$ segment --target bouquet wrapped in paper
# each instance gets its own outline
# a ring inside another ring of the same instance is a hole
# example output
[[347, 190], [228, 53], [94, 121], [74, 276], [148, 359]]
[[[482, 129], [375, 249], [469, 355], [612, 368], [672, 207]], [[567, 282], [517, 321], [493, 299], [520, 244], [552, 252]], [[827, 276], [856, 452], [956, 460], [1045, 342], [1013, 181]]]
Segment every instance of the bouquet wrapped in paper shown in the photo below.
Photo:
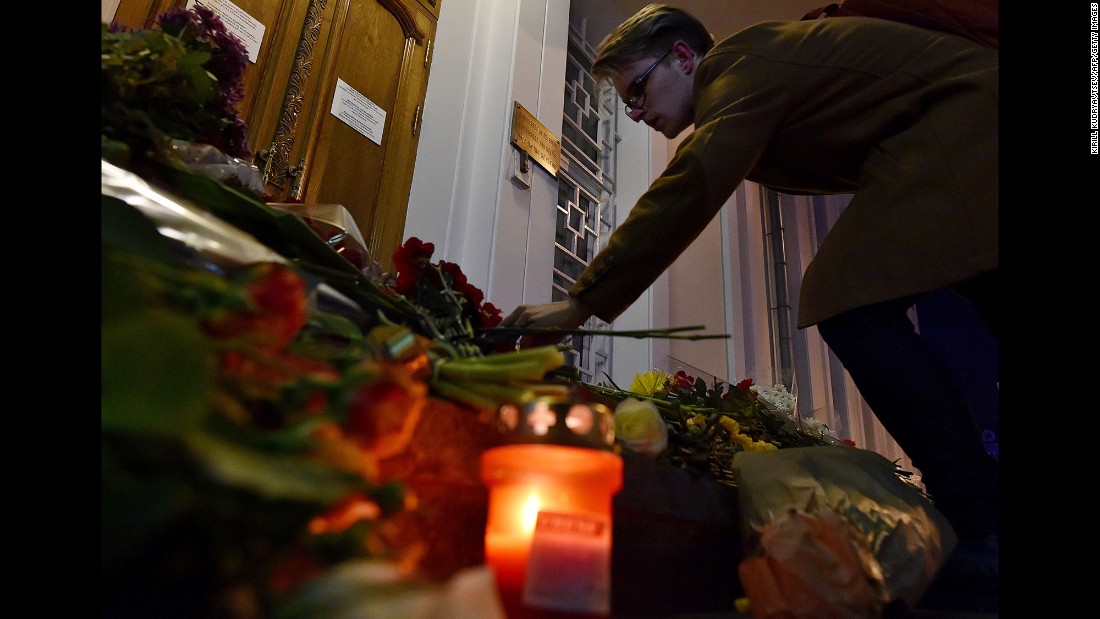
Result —
[[957, 543], [955, 532], [922, 491], [899, 477], [894, 464], [875, 452], [849, 447], [832, 445], [764, 451], [746, 451], [735, 454], [732, 466], [738, 481], [742, 536], [747, 556], [738, 569], [753, 618], [857, 619], [882, 617], [889, 607], [913, 608]]

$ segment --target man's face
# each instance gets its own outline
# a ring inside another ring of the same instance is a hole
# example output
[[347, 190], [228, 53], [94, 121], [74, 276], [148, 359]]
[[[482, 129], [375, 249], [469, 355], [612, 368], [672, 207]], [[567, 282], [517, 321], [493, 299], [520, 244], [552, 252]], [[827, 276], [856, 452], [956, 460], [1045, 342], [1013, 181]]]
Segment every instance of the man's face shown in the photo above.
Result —
[[[643, 122], [668, 138], [674, 138], [693, 123], [693, 111], [692, 88], [694, 54], [684, 48], [682, 43], [678, 43], [662, 56], [644, 56], [626, 65], [620, 74], [611, 81], [620, 97], [626, 103], [627, 115], [636, 122]], [[685, 64], [684, 53], [689, 54]]]

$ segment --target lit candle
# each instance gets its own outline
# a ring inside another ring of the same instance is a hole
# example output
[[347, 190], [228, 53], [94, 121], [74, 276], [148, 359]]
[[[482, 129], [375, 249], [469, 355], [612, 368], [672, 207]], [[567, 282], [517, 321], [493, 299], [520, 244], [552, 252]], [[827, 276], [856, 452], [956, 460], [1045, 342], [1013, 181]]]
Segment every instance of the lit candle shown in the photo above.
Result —
[[[488, 523], [486, 528], [485, 549], [487, 563], [495, 570], [499, 588], [517, 592], [521, 591], [536, 520], [541, 503], [538, 488], [517, 484], [493, 487], [490, 494]], [[498, 466], [492, 460], [489, 466]]]
[[[514, 410], [501, 418], [518, 420], [520, 428], [510, 427], [515, 443], [487, 450], [482, 457], [482, 478], [490, 490], [485, 540], [486, 561], [495, 573], [500, 594], [509, 618], [607, 616], [610, 612], [611, 519], [612, 497], [622, 484], [622, 459], [609, 448], [613, 445], [613, 429], [609, 433], [603, 411], [584, 405], [538, 403], [527, 406], [524, 417], [517, 417]], [[569, 422], [569, 417], [587, 417], [587, 423]], [[547, 419], [547, 410], [554, 408], [560, 417]], [[550, 430], [556, 427], [571, 434], [557, 436]], [[583, 428], [583, 434], [572, 434], [574, 428]], [[525, 442], [541, 438], [543, 442]], [[522, 422], [529, 416], [530, 424]]]

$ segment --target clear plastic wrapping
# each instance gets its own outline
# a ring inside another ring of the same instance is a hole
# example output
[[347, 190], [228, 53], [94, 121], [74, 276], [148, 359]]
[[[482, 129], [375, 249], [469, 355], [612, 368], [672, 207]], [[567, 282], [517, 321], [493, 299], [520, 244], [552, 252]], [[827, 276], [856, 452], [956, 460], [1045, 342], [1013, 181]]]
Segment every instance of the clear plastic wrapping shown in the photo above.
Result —
[[882, 617], [887, 606], [914, 607], [958, 541], [954, 529], [920, 490], [899, 478], [895, 464], [874, 452], [845, 446], [820, 446], [761, 452], [738, 452], [733, 461], [746, 557], [739, 566], [739, 577], [749, 598], [751, 614], [756, 618], [870, 619]]
[[174, 157], [194, 172], [223, 183], [231, 187], [243, 187], [262, 195], [266, 192], [261, 172], [258, 167], [245, 160], [231, 156], [208, 144], [173, 139], [170, 146]]

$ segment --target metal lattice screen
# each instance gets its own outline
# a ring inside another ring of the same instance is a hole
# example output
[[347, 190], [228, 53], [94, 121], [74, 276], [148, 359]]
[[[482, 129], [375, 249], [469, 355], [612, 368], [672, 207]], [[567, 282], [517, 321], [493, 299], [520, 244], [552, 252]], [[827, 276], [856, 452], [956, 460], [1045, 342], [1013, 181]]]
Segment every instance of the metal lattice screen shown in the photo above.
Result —
[[[558, 176], [557, 216], [552, 299], [563, 300], [576, 279], [602, 247], [614, 226], [613, 208], [614, 184], [614, 148], [618, 141], [615, 125], [615, 92], [604, 82], [599, 82], [587, 71], [595, 57], [594, 51], [579, 32], [571, 26], [567, 57], [562, 135], [562, 164]], [[585, 382], [598, 383], [610, 372], [612, 340], [609, 336], [573, 336], [570, 342], [575, 350], [567, 354], [567, 362], [577, 369]], [[590, 329], [608, 329], [609, 325], [594, 317], [584, 325]]]

